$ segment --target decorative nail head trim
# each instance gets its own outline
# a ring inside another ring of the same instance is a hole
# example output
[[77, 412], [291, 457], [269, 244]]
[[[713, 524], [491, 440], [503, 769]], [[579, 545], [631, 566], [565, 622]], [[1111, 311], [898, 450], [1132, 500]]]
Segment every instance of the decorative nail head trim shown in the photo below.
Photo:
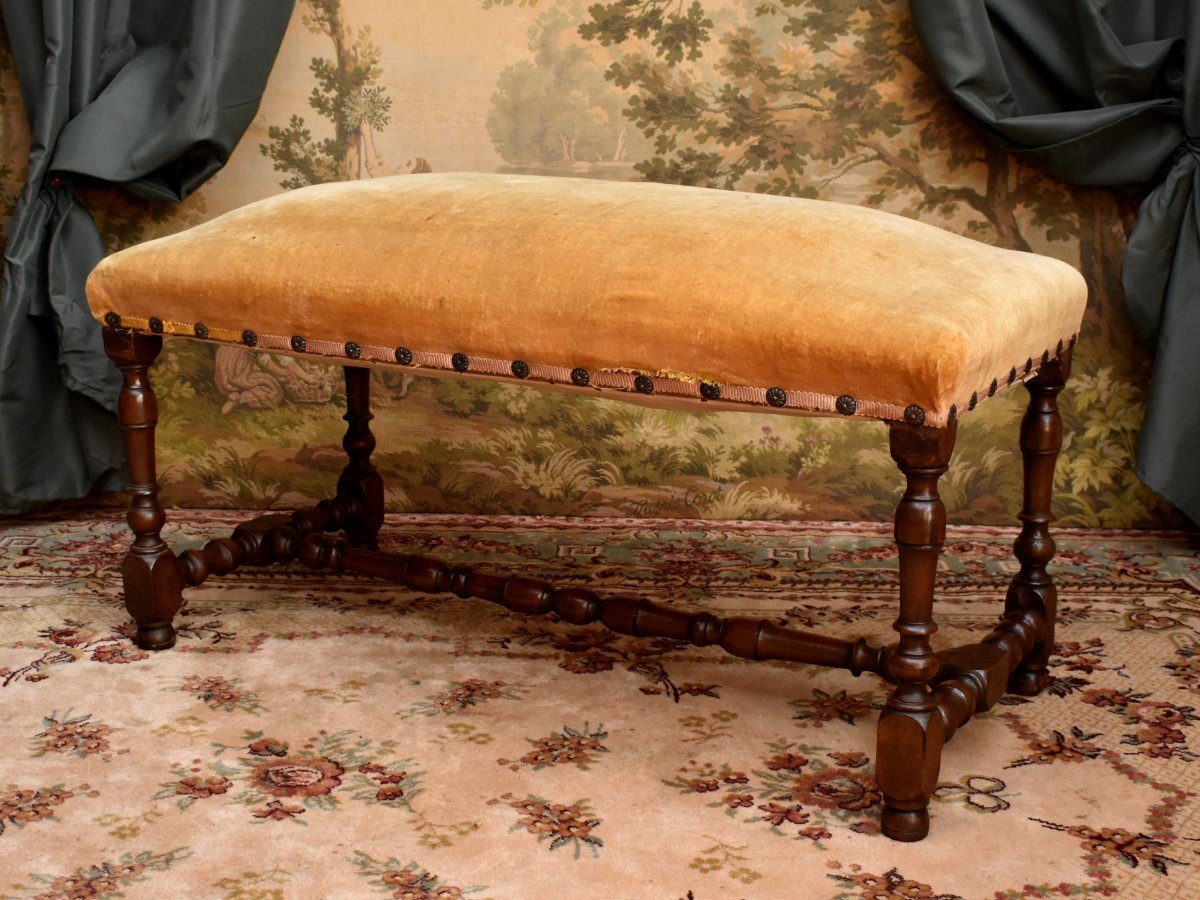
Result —
[[[721, 400], [737, 404], [765, 404], [780, 409], [863, 416], [883, 421], [902, 421], [933, 427], [944, 427], [958, 420], [959, 406], [953, 403], [945, 414], [926, 412], [921, 406], [858, 400], [851, 396], [797, 391], [790, 392], [778, 386], [765, 389], [734, 384], [726, 385], [665, 371], [654, 377], [624, 369], [605, 369], [593, 374], [580, 366], [569, 370], [552, 364], [532, 365], [522, 360], [506, 360], [430, 351], [419, 351], [347, 342], [340, 346], [345, 357], [383, 363], [394, 362], [445, 371], [449, 367], [462, 374], [470, 370], [491, 376], [512, 375], [521, 379], [534, 379], [551, 384], [569, 382], [581, 387], [595, 386], [603, 390], [630, 391], [689, 399]], [[165, 321], [157, 317], [122, 316], [113, 309], [100, 317], [107, 328], [185, 336], [234, 344], [239, 342], [238, 331], [221, 327], [213, 329], [201, 322]], [[240, 344], [272, 351], [287, 350], [337, 359], [339, 346], [335, 341], [317, 340], [310, 344], [304, 336], [260, 335], [248, 329], [240, 333]], [[1048, 349], [1040, 355], [1043, 364], [1050, 361], [1056, 351], [1061, 357], [1078, 342], [1078, 334], [1058, 340], [1056, 349]], [[1006, 379], [995, 378], [986, 390], [986, 397], [994, 396], [1002, 386], [1015, 383], [1022, 364], [1011, 367]], [[973, 392], [965, 408], [973, 411], [983, 397], [984, 391]], [[1032, 356], [1023, 363], [1027, 375], [1037, 366]]]

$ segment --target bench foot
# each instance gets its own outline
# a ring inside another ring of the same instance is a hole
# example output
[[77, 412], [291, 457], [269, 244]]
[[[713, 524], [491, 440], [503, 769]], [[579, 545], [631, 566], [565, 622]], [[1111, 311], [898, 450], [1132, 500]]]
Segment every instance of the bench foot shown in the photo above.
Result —
[[928, 835], [930, 824], [928, 806], [939, 775], [942, 750], [945, 740], [941, 717], [937, 710], [900, 709], [895, 693], [881, 715], [878, 727], [877, 779], [884, 794], [884, 805], [881, 816], [881, 832], [895, 841], [917, 842]]
[[136, 645], [141, 649], [153, 651], [165, 650], [174, 647], [176, 640], [175, 630], [172, 624], [162, 624], [155, 626], [144, 627], [139, 626], [135, 640]]
[[924, 839], [928, 834], [930, 826], [930, 818], [927, 806], [914, 810], [902, 810], [889, 806], [885, 806], [881, 816], [881, 831], [888, 838], [902, 842], [916, 842]]
[[1019, 670], [1011, 674], [1007, 687], [1008, 692], [1021, 696], [1030, 697], [1036, 696], [1041, 693], [1049, 682], [1049, 677], [1047, 671]]

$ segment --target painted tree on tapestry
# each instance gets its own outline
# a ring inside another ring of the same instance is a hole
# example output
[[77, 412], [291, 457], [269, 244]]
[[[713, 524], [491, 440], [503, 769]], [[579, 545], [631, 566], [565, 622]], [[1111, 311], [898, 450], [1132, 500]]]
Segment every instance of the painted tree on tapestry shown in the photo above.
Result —
[[581, 169], [627, 168], [651, 149], [649, 144], [624, 114], [626, 96], [605, 77], [614, 55], [572, 39], [583, 10], [583, 0], [570, 0], [566, 7], [556, 7], [540, 14], [530, 30], [529, 47], [534, 59], [517, 63], [501, 71], [486, 125], [495, 147], [506, 162], [516, 166], [565, 166]]
[[369, 26], [353, 30], [344, 19], [341, 0], [303, 0], [308, 8], [301, 20], [312, 33], [328, 37], [333, 45], [333, 58], [314, 57], [309, 67], [317, 82], [309, 95], [309, 106], [332, 125], [333, 136], [315, 140], [304, 117], [294, 114], [286, 126], [271, 126], [268, 131], [269, 143], [263, 144], [259, 150], [273, 161], [274, 168], [288, 176], [279, 185], [289, 189], [316, 184], [390, 173], [375, 147], [374, 134], [389, 125], [392, 100], [378, 83], [383, 73], [381, 49], [372, 41]]

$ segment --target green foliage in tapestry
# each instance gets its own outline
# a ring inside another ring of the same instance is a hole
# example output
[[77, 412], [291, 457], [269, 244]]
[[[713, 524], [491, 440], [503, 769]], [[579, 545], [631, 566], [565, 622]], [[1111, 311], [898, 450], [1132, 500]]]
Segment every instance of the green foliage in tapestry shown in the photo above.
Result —
[[495, 147], [506, 162], [520, 167], [583, 164], [619, 166], [640, 157], [648, 145], [624, 116], [625, 96], [605, 78], [610, 56], [573, 39], [582, 4], [574, 1], [565, 8], [554, 8], [539, 15], [529, 32], [529, 47], [533, 59], [514, 64], [500, 73], [486, 125]]
[[327, 36], [333, 44], [334, 57], [313, 57], [309, 67], [317, 82], [309, 95], [309, 106], [332, 126], [332, 136], [317, 139], [303, 116], [293, 115], [286, 126], [272, 125], [268, 131], [269, 142], [261, 146], [260, 151], [272, 160], [274, 168], [287, 176], [279, 185], [289, 189], [314, 184], [358, 178], [368, 174], [378, 156], [372, 136], [389, 124], [392, 100], [378, 83], [382, 73], [380, 48], [371, 40], [371, 28], [351, 29], [344, 19], [341, 0], [303, 0], [308, 9], [302, 20], [312, 33]]

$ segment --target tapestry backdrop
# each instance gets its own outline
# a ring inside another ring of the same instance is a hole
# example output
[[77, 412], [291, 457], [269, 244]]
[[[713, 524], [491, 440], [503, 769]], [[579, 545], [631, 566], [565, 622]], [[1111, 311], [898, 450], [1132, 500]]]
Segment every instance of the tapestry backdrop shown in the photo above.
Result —
[[[505, 171], [618, 180], [642, 179], [821, 198], [884, 208], [1002, 246], [1047, 253], [1081, 267], [1094, 294], [1064, 408], [1068, 443], [1057, 479], [1063, 521], [1078, 526], [1149, 527], [1175, 524], [1177, 514], [1136, 480], [1130, 468], [1149, 367], [1125, 319], [1119, 264], [1138, 198], [1058, 184], [983, 142], [933, 79], [902, 0], [723, 0], [620, 2], [604, 0], [300, 0], [258, 117], [227, 168], [183, 206], [151, 206], [113, 191], [84, 191], [112, 250], [196, 224], [252, 200], [311, 183], [433, 171]], [[744, 518], [880, 519], [891, 516], [900, 486], [881, 425], [739, 413], [688, 415], [491, 383], [461, 383], [380, 372], [375, 381], [377, 453], [393, 511]], [[233, 507], [285, 506], [327, 496], [342, 464], [340, 370], [304, 361], [170, 340], [158, 368], [162, 475], [168, 505]], [[1007, 524], [1020, 505], [1020, 458], [1014, 441], [1024, 392], [1009, 392], [966, 417], [943, 493], [953, 521]], [[0, 84], [0, 204], [10, 210], [28, 140], [6, 40]], [[780, 246], [777, 252], [804, 255], [806, 248]]]

